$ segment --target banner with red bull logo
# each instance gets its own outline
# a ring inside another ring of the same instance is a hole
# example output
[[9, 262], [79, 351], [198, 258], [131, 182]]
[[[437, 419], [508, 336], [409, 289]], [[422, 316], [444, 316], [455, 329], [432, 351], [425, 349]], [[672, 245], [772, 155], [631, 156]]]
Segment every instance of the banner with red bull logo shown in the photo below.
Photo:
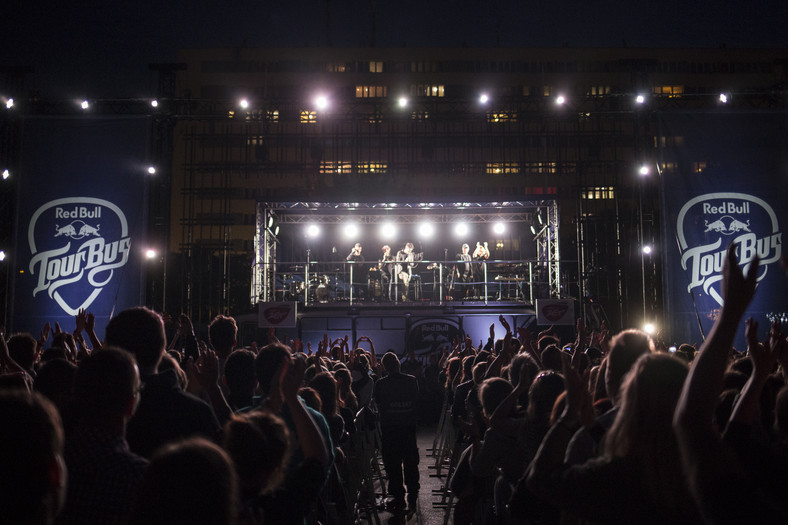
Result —
[[[716, 320], [724, 301], [721, 291], [722, 269], [727, 246], [735, 245], [740, 264], [746, 273], [757, 255], [760, 261], [757, 277], [757, 292], [746, 314], [759, 322], [759, 335], [764, 338], [772, 319], [783, 317], [788, 309], [788, 281], [780, 264], [783, 248], [783, 235], [788, 225], [788, 208], [785, 203], [786, 159], [786, 128], [784, 115], [764, 113], [729, 114], [722, 111], [718, 113], [668, 115], [661, 118], [660, 126], [665, 138], [658, 139], [668, 145], [660, 151], [665, 279], [665, 314], [668, 326], [664, 333], [674, 342], [700, 342]], [[743, 325], [737, 333], [736, 348], [742, 351], [746, 348]]]
[[14, 268], [12, 315], [14, 331], [28, 331], [37, 335], [46, 322], [57, 323], [66, 331], [74, 330], [74, 316], [82, 309], [95, 314], [98, 337], [103, 337], [104, 327], [112, 314], [142, 303], [141, 252], [145, 228], [145, 198], [150, 122], [145, 118], [28, 118], [23, 125], [19, 185], [19, 199]]

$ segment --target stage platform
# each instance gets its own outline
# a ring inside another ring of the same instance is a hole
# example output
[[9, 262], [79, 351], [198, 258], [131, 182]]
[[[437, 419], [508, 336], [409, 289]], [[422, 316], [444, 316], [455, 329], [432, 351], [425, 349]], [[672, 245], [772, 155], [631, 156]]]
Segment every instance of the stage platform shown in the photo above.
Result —
[[[412, 350], [418, 356], [426, 358], [433, 353], [439, 353], [445, 348], [449, 348], [453, 340], [470, 336], [475, 345], [487, 343], [491, 323], [496, 325], [496, 338], [504, 335], [499, 320], [499, 315], [504, 315], [512, 327], [525, 326], [530, 329], [536, 324], [536, 314], [532, 305], [518, 301], [489, 301], [475, 300], [380, 302], [338, 301], [310, 304], [296, 303], [270, 303], [280, 310], [290, 304], [294, 311], [294, 322], [287, 326], [275, 326], [277, 337], [300, 338], [306, 344], [311, 342], [313, 351], [317, 349], [317, 343], [327, 334], [331, 341], [348, 336], [349, 341], [356, 342], [362, 337], [368, 337], [378, 356], [392, 349], [401, 356]], [[261, 304], [261, 321], [265, 315], [267, 305]], [[369, 343], [363, 341], [361, 346], [369, 351]]]

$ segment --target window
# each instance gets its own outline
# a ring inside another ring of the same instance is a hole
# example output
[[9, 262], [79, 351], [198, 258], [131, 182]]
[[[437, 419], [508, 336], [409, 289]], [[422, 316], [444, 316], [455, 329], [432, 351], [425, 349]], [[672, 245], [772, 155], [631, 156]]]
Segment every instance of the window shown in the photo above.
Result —
[[259, 146], [264, 145], [264, 137], [262, 136], [256, 135], [258, 136], [248, 136], [246, 140], [247, 145], [252, 146]]
[[677, 163], [673, 162], [663, 162], [661, 165], [661, 171], [664, 172], [675, 172], [677, 168]]
[[427, 61], [415, 61], [411, 63], [411, 72], [417, 73], [428, 72], [435, 72], [436, 70], [435, 62]]
[[543, 94], [545, 97], [549, 97], [550, 96], [553, 89], [553, 87], [548, 85], [544, 85], [543, 88]]
[[270, 121], [271, 122], [279, 122], [279, 111], [275, 109], [276, 110], [267, 110], [266, 113], [266, 120]]
[[352, 172], [352, 165], [350, 162], [336, 161], [321, 161], [319, 171], [320, 174], [348, 174]]
[[517, 122], [517, 113], [512, 111], [502, 111], [500, 112], [495, 112], [487, 113], [487, 121], [492, 123], [509, 122]]
[[376, 111], [374, 112], [369, 114], [368, 117], [368, 123], [373, 124], [381, 123], [383, 120], [383, 115], [380, 111]]
[[684, 92], [684, 86], [678, 85], [677, 86], [671, 85], [666, 85], [664, 86], [654, 86], [653, 93], [657, 96], [665, 97], [670, 98], [676, 98], [681, 97]]
[[592, 200], [615, 199], [615, 192], [614, 187], [593, 187], [582, 190], [581, 194], [583, 199]]
[[375, 86], [359, 85], [355, 87], [356, 93], [356, 98], [372, 98], [387, 97], [387, 86]]
[[524, 85], [523, 87], [522, 85], [522, 96], [526, 97], [530, 97], [531, 95], [531, 93], [530, 86], [528, 86]]
[[554, 174], [557, 170], [557, 162], [529, 162], [524, 164], [524, 173], [533, 174], [540, 174], [549, 173]]
[[363, 174], [372, 173], [387, 173], [387, 164], [378, 162], [369, 162], [367, 163], [359, 163], [357, 166], [357, 173]]
[[444, 97], [444, 85], [420, 84], [412, 86], [411, 91], [414, 96], [439, 97]]
[[486, 163], [486, 174], [490, 175], [507, 174], [515, 174], [520, 172], [519, 163], [513, 162], [498, 162], [494, 163]]
[[698, 162], [693, 162], [692, 165], [692, 169], [694, 173], [699, 173], [703, 172], [706, 168], [708, 164], [704, 161], [700, 161]]
[[427, 120], [430, 116], [430, 115], [428, 111], [414, 111], [411, 115], [411, 119], [414, 120], [422, 121], [423, 120]]
[[654, 136], [654, 148], [660, 148], [680, 146], [684, 144], [684, 136]]
[[307, 124], [312, 123], [312, 124], [317, 122], [317, 116], [316, 111], [312, 110], [304, 110], [300, 112], [300, 122]]
[[370, 61], [369, 66], [369, 72], [372, 73], [382, 73], [383, 71], [383, 62], [381, 61]]
[[592, 86], [588, 92], [591, 97], [598, 97], [611, 94], [611, 86]]
[[345, 63], [330, 63], [326, 65], [327, 72], [331, 72], [340, 73], [346, 72], [348, 68], [347, 68]]

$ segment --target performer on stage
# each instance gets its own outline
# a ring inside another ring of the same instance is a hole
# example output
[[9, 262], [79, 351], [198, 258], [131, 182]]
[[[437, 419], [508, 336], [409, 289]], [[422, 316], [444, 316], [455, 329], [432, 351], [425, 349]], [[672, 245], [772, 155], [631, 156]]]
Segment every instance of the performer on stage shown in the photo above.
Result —
[[404, 248], [397, 253], [396, 260], [398, 264], [395, 265], [395, 271], [399, 280], [403, 285], [402, 296], [402, 300], [407, 300], [407, 291], [412, 273], [412, 269], [415, 265], [414, 252], [413, 254], [414, 245], [409, 242], [405, 244]]
[[365, 259], [362, 254], [362, 244], [357, 242], [354, 246], [349, 254], [345, 259], [349, 262], [356, 263], [352, 269], [352, 291], [356, 297], [362, 297], [364, 294], [366, 284], [366, 277], [363, 263]]
[[350, 253], [346, 258], [347, 261], [352, 262], [364, 262], [365, 260], [362, 254], [362, 246], [360, 243], [356, 243], [352, 249]]
[[469, 251], [469, 244], [464, 243], [461, 248], [462, 252], [457, 255], [457, 259], [464, 262], [456, 268], [458, 278], [463, 282], [469, 282], [473, 280], [473, 267], [471, 263], [472, 257]]
[[391, 249], [389, 245], [384, 245], [382, 248], [382, 255], [380, 260], [378, 264], [378, 268], [382, 273], [385, 280], [390, 280], [392, 276], [393, 264], [390, 263], [395, 259], [391, 253]]

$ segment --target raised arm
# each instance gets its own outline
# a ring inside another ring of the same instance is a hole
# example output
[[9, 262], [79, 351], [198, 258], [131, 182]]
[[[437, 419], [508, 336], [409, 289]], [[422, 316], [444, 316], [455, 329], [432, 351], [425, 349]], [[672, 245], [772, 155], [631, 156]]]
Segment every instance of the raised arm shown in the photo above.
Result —
[[305, 459], [310, 458], [317, 460], [326, 468], [329, 464], [329, 457], [327, 448], [319, 428], [306, 409], [297, 394], [303, 380], [306, 363], [298, 358], [288, 366], [281, 383], [281, 391], [284, 402], [289, 408], [295, 426], [297, 437]]

